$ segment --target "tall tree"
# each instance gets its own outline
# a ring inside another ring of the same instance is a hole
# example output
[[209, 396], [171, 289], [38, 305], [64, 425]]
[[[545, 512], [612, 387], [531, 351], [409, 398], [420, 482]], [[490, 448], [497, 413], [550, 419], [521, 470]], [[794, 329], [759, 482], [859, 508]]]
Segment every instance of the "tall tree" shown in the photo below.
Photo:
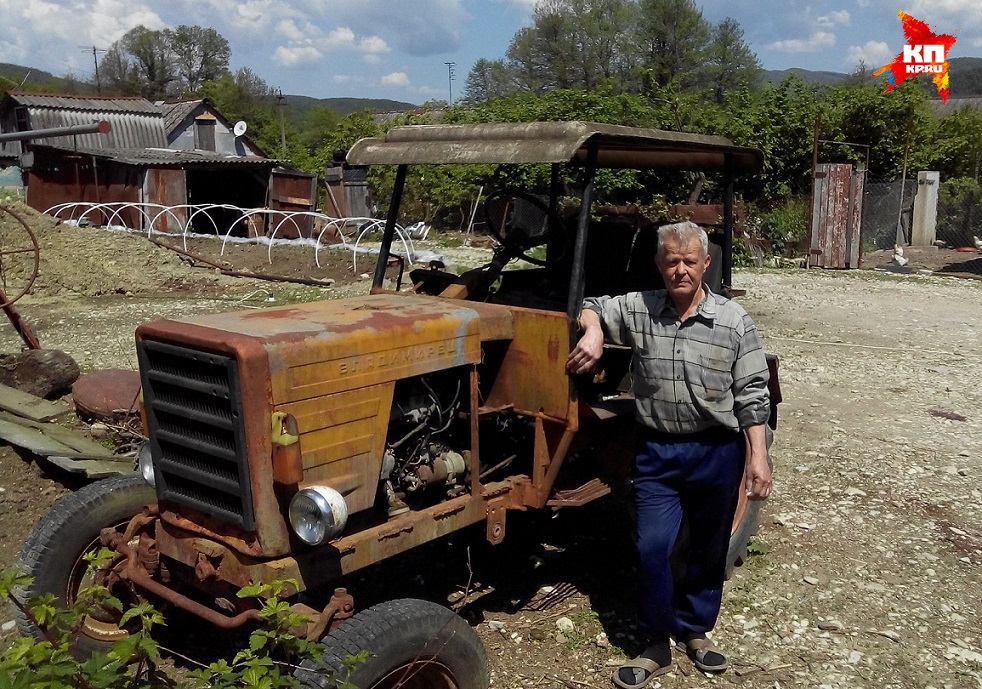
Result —
[[475, 105], [512, 94], [517, 90], [513, 73], [503, 60], [489, 60], [481, 58], [475, 63], [468, 75], [464, 92], [463, 103], [467, 105]]
[[193, 25], [181, 25], [169, 33], [170, 46], [181, 87], [186, 92], [195, 92], [205, 81], [217, 79], [227, 70], [230, 56], [230, 48], [227, 40], [214, 29]]
[[636, 33], [637, 44], [640, 48], [640, 65], [647, 77], [650, 85], [661, 87], [669, 86], [686, 87], [694, 85], [705, 62], [705, 54], [710, 38], [710, 26], [692, 0], [640, 0]]
[[136, 95], [140, 93], [136, 72], [131, 60], [122, 46], [117, 40], [107, 51], [101, 62], [101, 80], [105, 84], [107, 92], [122, 95]]
[[621, 81], [628, 71], [629, 60], [628, 31], [632, 17], [632, 0], [541, 0], [534, 9], [532, 26], [522, 29], [515, 35], [507, 53], [508, 62], [521, 87], [536, 92], [554, 89], [575, 88], [595, 88]]
[[745, 41], [743, 31], [737, 21], [731, 18], [727, 18], [712, 28], [712, 37], [706, 53], [706, 72], [711, 84], [714, 100], [721, 104], [725, 102], [727, 92], [743, 85], [754, 85], [760, 76], [760, 64], [756, 55]]
[[171, 88], [177, 77], [176, 76], [168, 32], [152, 30], [140, 25], [125, 34], [117, 43], [131, 58], [139, 85], [141, 95], [152, 100], [166, 97], [172, 93]]

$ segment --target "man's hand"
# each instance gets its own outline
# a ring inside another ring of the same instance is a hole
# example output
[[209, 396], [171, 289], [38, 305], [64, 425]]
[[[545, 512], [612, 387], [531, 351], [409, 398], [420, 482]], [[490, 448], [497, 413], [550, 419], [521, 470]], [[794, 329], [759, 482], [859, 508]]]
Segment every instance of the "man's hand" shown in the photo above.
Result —
[[567, 371], [574, 374], [580, 374], [592, 372], [596, 367], [602, 354], [604, 338], [599, 317], [594, 311], [586, 309], [580, 314], [579, 323], [583, 334], [575, 347], [569, 355], [566, 366]]
[[753, 500], [764, 500], [770, 495], [772, 488], [772, 473], [768, 458], [768, 451], [766, 445], [766, 431], [764, 425], [757, 425], [744, 428], [748, 449], [745, 471], [745, 488], [748, 499]]

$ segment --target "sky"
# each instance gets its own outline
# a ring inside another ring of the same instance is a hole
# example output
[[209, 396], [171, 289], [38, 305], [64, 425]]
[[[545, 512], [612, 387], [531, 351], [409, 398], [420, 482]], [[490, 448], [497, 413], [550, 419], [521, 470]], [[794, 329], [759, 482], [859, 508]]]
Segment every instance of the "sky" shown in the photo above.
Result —
[[[87, 80], [93, 73], [92, 46], [103, 50], [137, 24], [156, 30], [190, 23], [214, 28], [231, 43], [231, 68], [248, 67], [282, 93], [322, 98], [339, 97], [382, 98], [418, 104], [433, 100], [459, 99], [471, 67], [478, 58], [502, 59], [515, 32], [530, 23], [534, 0], [167, 0], [0, 0], [0, 61], [35, 67], [60, 76], [71, 74]], [[982, 2], [978, 0], [906, 0], [906, 6], [889, 0], [696, 0], [706, 20], [716, 23], [729, 16], [738, 21], [765, 69], [797, 68], [838, 72], [851, 72], [862, 60], [873, 69], [889, 62], [904, 44], [898, 9], [928, 23], [937, 33], [955, 33], [957, 40], [948, 57], [982, 56]]]

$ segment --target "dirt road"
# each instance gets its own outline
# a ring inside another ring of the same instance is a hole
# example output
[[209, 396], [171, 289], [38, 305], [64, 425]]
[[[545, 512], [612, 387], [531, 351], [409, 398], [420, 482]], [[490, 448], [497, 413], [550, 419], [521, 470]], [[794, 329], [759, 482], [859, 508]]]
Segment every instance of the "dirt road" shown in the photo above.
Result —
[[[731, 653], [734, 668], [718, 678], [703, 677], [685, 658], [654, 687], [712, 686], [849, 688], [982, 687], [982, 569], [982, 308], [982, 282], [861, 272], [738, 272], [734, 282], [749, 293], [741, 300], [758, 321], [767, 349], [781, 355], [784, 402], [773, 454], [777, 481], [749, 561], [728, 584], [716, 640]], [[461, 539], [428, 547], [425, 555], [402, 558], [351, 583], [364, 601], [382, 595], [436, 595], [458, 602], [470, 578], [470, 589], [462, 611], [475, 624], [491, 653], [495, 687], [607, 688], [611, 669], [632, 649], [630, 628], [634, 589], [629, 527], [615, 500], [605, 505], [562, 514], [542, 525], [535, 542], [502, 550], [468, 549]], [[67, 350], [86, 368], [132, 364], [132, 327], [158, 315], [262, 304], [269, 295], [214, 287], [206, 300], [186, 293], [99, 297], [70, 294], [18, 304], [37, 325], [42, 342]], [[6, 448], [0, 452], [0, 563], [10, 563], [33, 520], [72, 484], [60, 474], [26, 461]], [[15, 351], [16, 337], [3, 328], [2, 351]], [[5, 623], [0, 643], [12, 633]]]

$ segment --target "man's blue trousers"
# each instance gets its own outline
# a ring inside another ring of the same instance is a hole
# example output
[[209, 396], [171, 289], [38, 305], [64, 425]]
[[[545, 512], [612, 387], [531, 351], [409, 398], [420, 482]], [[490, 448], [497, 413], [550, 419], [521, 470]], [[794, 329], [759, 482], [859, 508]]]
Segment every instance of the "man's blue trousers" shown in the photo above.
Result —
[[[651, 644], [685, 632], [702, 633], [712, 630], [719, 615], [729, 538], [744, 469], [745, 443], [743, 435], [720, 429], [688, 435], [645, 433], [636, 458], [635, 496], [637, 508], [637, 540], [641, 569], [641, 602], [639, 614], [639, 630]], [[674, 581], [670, 558], [684, 518], [689, 530], [689, 545], [679, 581]]]

